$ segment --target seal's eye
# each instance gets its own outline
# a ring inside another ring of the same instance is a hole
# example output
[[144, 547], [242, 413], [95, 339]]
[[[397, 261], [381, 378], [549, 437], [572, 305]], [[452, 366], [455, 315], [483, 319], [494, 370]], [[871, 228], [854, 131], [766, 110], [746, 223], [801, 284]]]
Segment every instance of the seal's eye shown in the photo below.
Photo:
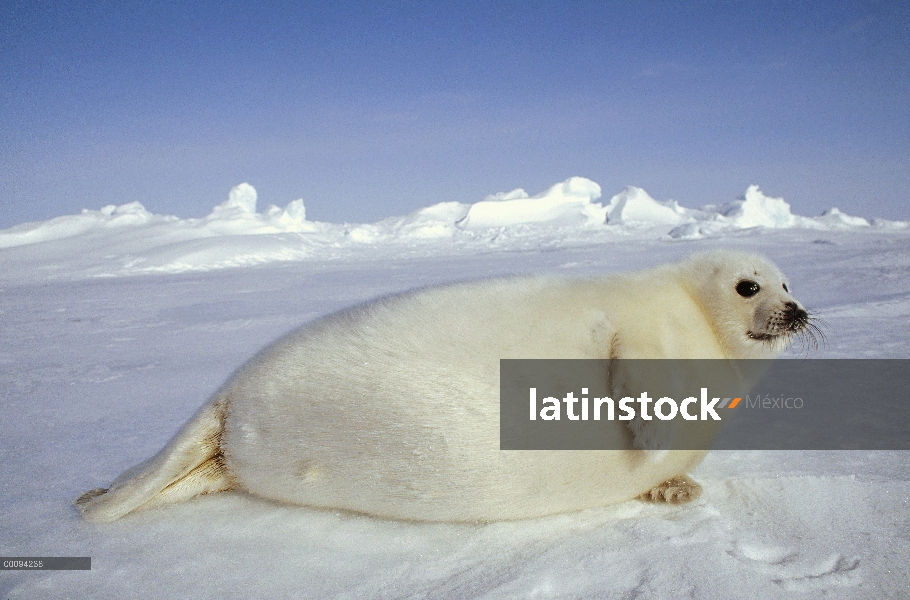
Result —
[[759, 284], [754, 281], [748, 280], [741, 280], [736, 286], [736, 291], [740, 296], [748, 298], [753, 296], [759, 292], [760, 288]]
[[784, 291], [789, 293], [789, 291], [788, 287], [786, 283], [783, 283], [782, 286]]

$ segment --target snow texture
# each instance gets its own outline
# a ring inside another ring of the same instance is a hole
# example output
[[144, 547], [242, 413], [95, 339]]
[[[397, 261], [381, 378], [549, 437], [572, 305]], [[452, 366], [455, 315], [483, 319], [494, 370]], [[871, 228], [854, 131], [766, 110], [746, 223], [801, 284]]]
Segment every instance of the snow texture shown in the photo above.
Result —
[[[602, 205], [600, 185], [581, 177], [573, 177], [531, 197], [522, 189], [491, 195], [473, 204], [445, 202], [370, 224], [335, 224], [307, 220], [302, 198], [282, 208], [272, 205], [258, 213], [256, 189], [244, 182], [231, 190], [227, 201], [215, 207], [206, 218], [188, 219], [152, 214], [137, 202], [21, 225], [0, 231], [0, 248], [20, 249], [6, 254], [6, 272], [0, 278], [26, 276], [37, 260], [50, 278], [71, 278], [199, 271], [284, 261], [350, 258], [368, 250], [424, 256], [503, 249], [532, 248], [547, 244], [573, 245], [623, 239], [630, 235], [685, 240], [726, 237], [754, 228], [792, 228], [825, 231], [847, 229], [907, 230], [910, 223], [866, 219], [847, 215], [834, 208], [817, 217], [794, 216], [786, 200], [765, 196], [756, 185], [750, 186], [740, 200], [688, 210], [674, 201], [658, 202], [640, 188], [629, 186]], [[73, 243], [84, 252], [72, 254]]]
[[[738, 202], [695, 210], [656, 200], [631, 186], [603, 204], [597, 184], [575, 177], [532, 198], [519, 189], [471, 204], [445, 203], [365, 226], [307, 222], [302, 201], [256, 213], [255, 189], [240, 185], [207, 217], [192, 220], [151, 214], [136, 203], [17, 226], [0, 234], [0, 556], [92, 556], [92, 571], [0, 571], [0, 598], [226, 598], [808, 598], [910, 598], [910, 471], [907, 452], [711, 452], [693, 474], [705, 493], [690, 505], [666, 506], [638, 502], [525, 521], [472, 525], [416, 524], [276, 504], [239, 493], [216, 494], [158, 510], [139, 511], [107, 526], [84, 523], [71, 503], [82, 491], [99, 486], [158, 451], [231, 372], [267, 343], [305, 321], [379, 295], [468, 278], [543, 272], [589, 274], [634, 270], [674, 260], [695, 251], [726, 247], [765, 253], [787, 273], [798, 298], [826, 322], [827, 344], [812, 356], [824, 358], [909, 358], [910, 232], [906, 223], [871, 221], [832, 210], [817, 218], [793, 216], [787, 203], [750, 188]], [[786, 357], [799, 359], [808, 350], [797, 345]]]

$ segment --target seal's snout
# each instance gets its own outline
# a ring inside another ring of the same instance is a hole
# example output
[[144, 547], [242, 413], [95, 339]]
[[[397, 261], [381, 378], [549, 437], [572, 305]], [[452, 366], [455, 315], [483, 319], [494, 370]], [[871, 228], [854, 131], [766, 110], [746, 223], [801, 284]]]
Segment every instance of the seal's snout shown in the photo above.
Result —
[[791, 301], [785, 303], [781, 316], [780, 323], [781, 328], [785, 335], [799, 338], [807, 348], [818, 349], [820, 341], [824, 345], [825, 336], [821, 328], [825, 323], [811, 314], [797, 303]]
[[809, 314], [805, 309], [801, 308], [794, 302], [790, 301], [785, 304], [783, 319], [785, 325], [785, 329], [795, 332], [804, 329], [808, 324], [810, 319]]
[[762, 342], [772, 342], [778, 339], [790, 339], [796, 334], [806, 336], [816, 347], [815, 336], [821, 334], [817, 327], [812, 323], [813, 319], [807, 310], [794, 301], [786, 301], [771, 313], [764, 327], [757, 330], [747, 331], [747, 338]]

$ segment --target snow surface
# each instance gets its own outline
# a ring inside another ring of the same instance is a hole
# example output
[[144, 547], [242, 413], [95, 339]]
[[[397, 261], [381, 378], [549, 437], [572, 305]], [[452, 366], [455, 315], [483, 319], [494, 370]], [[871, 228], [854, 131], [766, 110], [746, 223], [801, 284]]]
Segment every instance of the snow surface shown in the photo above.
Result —
[[[139, 512], [107, 526], [84, 523], [72, 505], [74, 498], [155, 453], [234, 370], [264, 345], [305, 321], [378, 295], [467, 278], [540, 272], [591, 274], [640, 269], [710, 248], [729, 247], [765, 253], [788, 274], [797, 296], [827, 323], [827, 345], [813, 355], [825, 358], [909, 358], [910, 354], [910, 228], [907, 223], [872, 221], [831, 210], [816, 218], [793, 215], [787, 203], [750, 187], [740, 201], [693, 210], [654, 200], [638, 188], [628, 188], [601, 204], [598, 184], [575, 177], [531, 198], [521, 190], [495, 195], [474, 204], [444, 203], [370, 225], [307, 222], [302, 200], [257, 213], [254, 188], [238, 185], [225, 203], [200, 220], [153, 215], [136, 203], [17, 226], [0, 233], [0, 556], [92, 556], [92, 571], [52, 572], [0, 571], [0, 598], [298, 597], [303, 598], [859, 598], [910, 598], [910, 452], [712, 452], [692, 475], [704, 485], [704, 495], [690, 506], [662, 506], [638, 502], [526, 521], [480, 525], [416, 524], [275, 504], [237, 493], [213, 495], [163, 509]], [[788, 357], [806, 355], [797, 346]]]
[[150, 214], [139, 202], [103, 208], [0, 230], [0, 249], [7, 248], [0, 280], [30, 277], [35, 267], [50, 279], [201, 271], [282, 261], [353, 259], [362, 253], [417, 256], [486, 252], [492, 249], [532, 249], [544, 245], [572, 246], [607, 242], [631, 235], [686, 240], [733, 236], [755, 227], [809, 229], [823, 231], [845, 229], [908, 230], [910, 222], [872, 220], [846, 215], [834, 207], [819, 217], [796, 216], [785, 200], [765, 196], [757, 186], [749, 186], [741, 200], [694, 209], [683, 208], [674, 201], [658, 202], [641, 189], [631, 186], [612, 197], [606, 205], [600, 203], [601, 189], [595, 182], [576, 176], [531, 197], [522, 189], [492, 195], [474, 204], [445, 202], [370, 224], [334, 224], [307, 220], [303, 200], [295, 200], [282, 209], [272, 204], [259, 214], [255, 188], [245, 183], [232, 188], [228, 199], [204, 218], [190, 219]]

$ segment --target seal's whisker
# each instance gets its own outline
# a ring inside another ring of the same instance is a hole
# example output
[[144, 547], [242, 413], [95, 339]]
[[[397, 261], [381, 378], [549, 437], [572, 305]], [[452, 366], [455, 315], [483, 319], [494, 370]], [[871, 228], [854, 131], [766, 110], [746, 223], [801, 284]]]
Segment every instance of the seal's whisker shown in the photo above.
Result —
[[815, 342], [815, 346], [817, 351], [820, 342], [822, 347], [827, 346], [827, 340], [823, 329], [827, 328], [827, 323], [821, 318], [812, 316], [811, 311], [809, 314], [809, 319], [806, 325], [807, 334], [811, 336]]
[[808, 355], [809, 351], [818, 352], [820, 347], [823, 348], [827, 346], [827, 340], [823, 330], [826, 326], [825, 322], [817, 317], [813, 317], [807, 310], [807, 316], [803, 322], [793, 329], [794, 337], [799, 340], [800, 344], [804, 350], [804, 354]]
[[824, 330], [827, 326], [824, 320], [815, 316], [807, 309], [790, 312], [790, 318], [786, 323], [784, 328], [790, 344], [799, 341], [802, 356], [808, 356], [809, 352], [818, 352], [820, 348], [826, 347], [827, 341]]

